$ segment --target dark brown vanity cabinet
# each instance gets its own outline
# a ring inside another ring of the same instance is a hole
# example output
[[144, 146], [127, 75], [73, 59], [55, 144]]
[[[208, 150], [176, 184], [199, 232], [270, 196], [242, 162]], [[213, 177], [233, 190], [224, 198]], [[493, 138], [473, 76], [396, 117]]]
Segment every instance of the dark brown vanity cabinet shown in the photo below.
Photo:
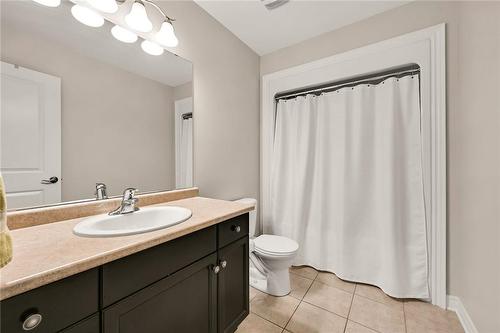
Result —
[[39, 324], [30, 331], [34, 332], [95, 333], [134, 333], [138, 332], [159, 333], [169, 332], [182, 333], [224, 333], [233, 332], [249, 312], [248, 239], [248, 213], [156, 246], [90, 270], [10, 298], [1, 302], [1, 333], [26, 332], [23, 326], [30, 315], [40, 316]]

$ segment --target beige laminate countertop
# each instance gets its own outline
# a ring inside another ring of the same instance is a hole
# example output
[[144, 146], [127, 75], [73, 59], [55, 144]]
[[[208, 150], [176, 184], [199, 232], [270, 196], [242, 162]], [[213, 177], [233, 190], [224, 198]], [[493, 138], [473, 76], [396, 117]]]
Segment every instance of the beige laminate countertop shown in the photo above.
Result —
[[200, 197], [194, 197], [185, 199], [158, 204], [150, 207], [167, 205], [184, 207], [192, 210], [192, 217], [183, 223], [164, 229], [146, 233], [128, 236], [101, 238], [87, 238], [74, 235], [72, 231], [74, 226], [84, 218], [73, 219], [15, 230], [11, 232], [13, 243], [13, 260], [6, 266], [0, 269], [0, 300], [5, 299], [44, 285], [104, 264], [154, 246], [185, 235], [247, 212], [253, 209], [252, 205]]

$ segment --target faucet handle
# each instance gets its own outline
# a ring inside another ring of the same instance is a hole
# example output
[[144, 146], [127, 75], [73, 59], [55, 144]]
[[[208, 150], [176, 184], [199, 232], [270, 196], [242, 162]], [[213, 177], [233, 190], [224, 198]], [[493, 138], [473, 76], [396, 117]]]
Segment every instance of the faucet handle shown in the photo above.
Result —
[[137, 188], [126, 188], [123, 193], [123, 199], [125, 200], [129, 200], [133, 199], [135, 195], [138, 190]]
[[101, 182], [97, 182], [96, 184], [95, 191], [96, 199], [99, 200], [103, 199], [107, 199], [107, 189], [105, 184]]
[[103, 188], [106, 189], [106, 187], [105, 183], [99, 182], [97, 182], [96, 185], [96, 191]]

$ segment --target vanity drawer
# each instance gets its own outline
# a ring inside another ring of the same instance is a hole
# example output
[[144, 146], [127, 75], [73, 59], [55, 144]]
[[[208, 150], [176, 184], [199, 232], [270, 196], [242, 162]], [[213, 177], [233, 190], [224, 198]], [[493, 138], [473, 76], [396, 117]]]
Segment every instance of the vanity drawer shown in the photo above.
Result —
[[221, 223], [217, 225], [218, 231], [218, 248], [221, 248], [236, 240], [248, 235], [249, 229], [249, 215], [250, 214], [246, 213]]
[[98, 269], [93, 269], [38, 288], [5, 300], [1, 302], [1, 318], [0, 331], [9, 333], [26, 332], [23, 328], [23, 323], [30, 315], [33, 321], [42, 318], [37, 326], [30, 331], [37, 333], [46, 332], [53, 333], [71, 325], [86, 317], [87, 317], [98, 311], [98, 288], [99, 282]]
[[167, 276], [216, 251], [216, 226], [210, 227], [176, 239], [118, 260], [105, 264], [102, 268], [102, 298], [103, 307], [108, 306], [125, 297]]

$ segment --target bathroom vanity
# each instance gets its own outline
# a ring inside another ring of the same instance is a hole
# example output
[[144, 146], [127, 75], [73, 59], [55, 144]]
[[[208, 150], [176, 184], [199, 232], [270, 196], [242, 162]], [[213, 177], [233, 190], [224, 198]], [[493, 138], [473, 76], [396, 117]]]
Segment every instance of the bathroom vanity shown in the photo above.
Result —
[[[190, 220], [170, 228], [140, 235], [108, 238], [84, 238], [68, 234], [65, 243], [74, 246], [68, 249], [64, 260], [69, 261], [80, 245], [83, 252], [95, 243], [99, 247], [86, 255], [87, 264], [68, 262], [66, 267], [58, 267], [58, 272], [68, 276], [32, 289], [26, 285], [31, 283], [44, 284], [35, 277], [26, 277], [28, 284], [18, 283], [14, 291], [7, 281], [2, 281], [2, 291], [5, 295], [17, 293], [1, 301], [1, 332], [24, 332], [38, 323], [33, 332], [91, 333], [96, 332], [118, 333], [139, 332], [233, 332], [249, 312], [248, 261], [248, 207], [224, 201], [195, 197], [167, 203], [191, 208], [193, 216]], [[75, 225], [81, 219], [76, 219], [13, 231], [14, 242], [48, 230], [61, 233]], [[26, 274], [31, 268], [6, 266], [7, 280], [22, 271]], [[39, 273], [39, 279], [54, 279], [49, 271]], [[92, 267], [71, 275], [74, 270], [81, 270], [84, 266]], [[54, 243], [54, 251], [60, 251], [58, 245]], [[15, 258], [11, 265], [21, 264]], [[32, 250], [36, 251], [39, 245], [35, 244]], [[145, 245], [151, 247], [137, 251]], [[65, 237], [59, 234], [56, 238], [61, 239]], [[214, 209], [218, 205], [225, 208]], [[21, 250], [20, 257], [26, 253]], [[212, 209], [213, 215], [208, 214]]]

